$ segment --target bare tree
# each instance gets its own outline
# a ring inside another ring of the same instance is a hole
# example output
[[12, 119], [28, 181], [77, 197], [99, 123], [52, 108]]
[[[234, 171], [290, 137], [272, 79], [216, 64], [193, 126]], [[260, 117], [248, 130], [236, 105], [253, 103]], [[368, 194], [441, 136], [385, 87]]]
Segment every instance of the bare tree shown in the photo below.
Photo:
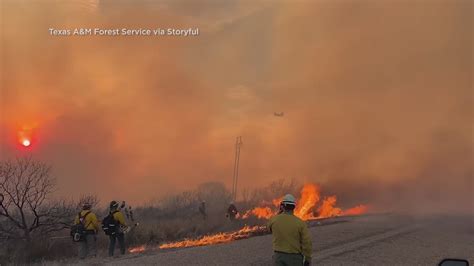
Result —
[[52, 201], [49, 198], [55, 187], [55, 180], [50, 173], [51, 167], [41, 162], [35, 161], [30, 158], [18, 158], [13, 161], [6, 161], [0, 162], [0, 231], [3, 238], [14, 239], [23, 239], [30, 243], [32, 234], [37, 233], [49, 233], [61, 230], [68, 227], [70, 223], [71, 208], [72, 204], [64, 201]]
[[87, 203], [91, 204], [91, 207], [94, 208], [98, 206], [100, 202], [99, 197], [98, 199], [97, 195], [89, 194], [83, 194], [79, 199], [76, 205], [76, 209], [80, 209], [85, 203]]

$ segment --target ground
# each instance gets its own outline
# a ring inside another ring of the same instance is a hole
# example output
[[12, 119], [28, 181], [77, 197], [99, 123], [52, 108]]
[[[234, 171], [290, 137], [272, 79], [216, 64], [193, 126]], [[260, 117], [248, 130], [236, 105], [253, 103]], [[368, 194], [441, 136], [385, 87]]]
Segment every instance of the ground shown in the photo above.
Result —
[[[443, 258], [464, 258], [474, 263], [474, 226], [472, 216], [428, 216], [415, 218], [407, 215], [369, 215], [358, 217], [342, 217], [322, 221], [319, 225], [312, 221], [310, 229], [313, 242], [313, 265], [435, 265]], [[145, 254], [135, 255], [129, 255], [119, 258], [86, 260], [87, 264], [126, 265], [272, 265], [271, 235], [265, 235], [218, 245], [163, 251], [149, 251]]]

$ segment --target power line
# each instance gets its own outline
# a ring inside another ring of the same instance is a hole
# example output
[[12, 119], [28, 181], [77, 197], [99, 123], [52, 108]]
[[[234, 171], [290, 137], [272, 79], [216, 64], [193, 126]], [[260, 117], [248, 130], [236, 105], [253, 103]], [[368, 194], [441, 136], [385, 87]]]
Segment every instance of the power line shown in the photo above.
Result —
[[236, 138], [235, 150], [234, 169], [233, 175], [232, 194], [232, 199], [235, 201], [237, 197], [237, 192], [238, 176], [239, 172], [240, 154], [240, 149], [243, 142], [242, 141], [242, 137], [240, 136]]

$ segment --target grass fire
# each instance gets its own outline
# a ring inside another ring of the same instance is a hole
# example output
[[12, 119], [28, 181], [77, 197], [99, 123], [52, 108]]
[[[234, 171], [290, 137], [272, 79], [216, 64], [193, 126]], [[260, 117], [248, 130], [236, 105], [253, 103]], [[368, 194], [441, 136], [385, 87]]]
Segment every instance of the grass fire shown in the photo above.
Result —
[[192, 240], [187, 240], [176, 242], [163, 244], [159, 246], [160, 249], [177, 248], [185, 247], [200, 246], [216, 244], [224, 243], [236, 240], [243, 239], [250, 237], [254, 235], [265, 233], [266, 230], [264, 226], [244, 226], [243, 228], [235, 232], [219, 233], [218, 234], [205, 236], [198, 239]]
[[367, 0], [353, 1], [143, 0], [1, 0], [0, 97], [0, 265], [58, 265], [272, 265], [272, 258], [298, 253], [318, 265], [438, 265], [442, 258], [466, 258], [474, 262], [473, 197], [474, 193], [473, 82], [472, 0], [381, 1]]
[[[237, 214], [236, 218], [242, 221], [246, 221], [253, 217], [257, 218], [259, 225], [252, 225], [254, 226], [245, 225], [239, 230], [227, 232], [219, 232], [215, 234], [206, 235], [192, 239], [186, 239], [179, 241], [161, 244], [158, 248], [161, 249], [180, 248], [218, 244], [225, 243], [267, 233], [267, 228], [260, 223], [269, 219], [273, 216], [278, 214], [281, 197], [271, 200], [271, 203], [263, 202], [261, 206], [257, 206], [251, 209], [244, 211], [243, 214]], [[313, 183], [307, 183], [302, 187], [295, 211], [296, 216], [305, 221], [347, 215], [359, 215], [368, 212], [368, 205], [360, 205], [344, 210], [336, 206], [337, 201], [337, 197], [333, 195], [322, 198], [320, 186]], [[146, 251], [146, 247], [143, 245], [129, 249], [129, 253], [140, 253]]]
[[[344, 210], [335, 206], [338, 198], [334, 195], [326, 197], [321, 201], [320, 188], [317, 184], [309, 183], [303, 186], [294, 214], [303, 220], [308, 220], [321, 218], [325, 218], [343, 215], [357, 215], [366, 213], [368, 209], [368, 205], [359, 205], [350, 209]], [[268, 219], [278, 213], [278, 206], [281, 199], [276, 199], [272, 201], [273, 206], [259, 206], [245, 212], [241, 217], [244, 219], [248, 218], [252, 215], [260, 219]]]

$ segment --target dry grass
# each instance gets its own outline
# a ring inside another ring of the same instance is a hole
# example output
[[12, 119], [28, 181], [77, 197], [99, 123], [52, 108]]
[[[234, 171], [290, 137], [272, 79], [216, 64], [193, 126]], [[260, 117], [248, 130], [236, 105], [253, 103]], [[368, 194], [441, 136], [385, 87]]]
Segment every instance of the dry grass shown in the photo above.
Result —
[[[126, 246], [131, 247], [141, 245], [156, 245], [167, 242], [179, 240], [186, 238], [195, 238], [203, 235], [240, 229], [244, 224], [251, 225], [261, 224], [264, 222], [255, 218], [245, 220], [229, 221], [225, 216], [226, 210], [230, 201], [230, 193], [222, 183], [206, 183], [201, 185], [197, 189], [166, 197], [146, 206], [134, 208], [134, 217], [139, 226], [133, 228], [126, 236]], [[28, 248], [23, 242], [13, 241], [7, 241], [0, 246], [0, 265], [11, 263], [18, 264], [57, 260], [66, 260], [77, 256], [77, 245], [68, 238], [69, 232], [66, 230], [55, 235], [37, 236]], [[266, 187], [244, 192], [243, 201], [236, 203], [239, 209], [244, 210], [257, 205], [264, 201], [268, 201], [290, 191], [297, 191], [298, 185], [292, 181], [277, 180]], [[101, 232], [98, 236], [98, 256], [105, 256], [109, 238]], [[198, 210], [199, 203], [204, 200], [206, 201], [207, 217], [205, 221]], [[107, 209], [96, 210], [99, 219], [105, 217]], [[96, 198], [94, 202], [99, 202]]]

